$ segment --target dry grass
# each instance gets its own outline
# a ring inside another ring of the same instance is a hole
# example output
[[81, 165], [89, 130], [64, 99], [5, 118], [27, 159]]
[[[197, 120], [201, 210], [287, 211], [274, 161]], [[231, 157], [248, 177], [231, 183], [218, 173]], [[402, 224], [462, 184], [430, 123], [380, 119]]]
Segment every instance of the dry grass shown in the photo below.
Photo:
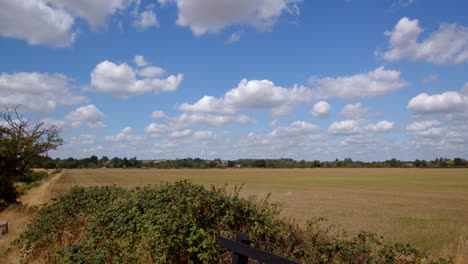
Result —
[[37, 187], [32, 189], [27, 193], [19, 198], [19, 200], [22, 204], [32, 206], [38, 206], [49, 201], [54, 197], [55, 193], [53, 192], [53, 188], [60, 178], [62, 176], [60, 172], [48, 178], [41, 184]]
[[12, 243], [26, 227], [37, 211], [38, 206], [45, 204], [52, 199], [54, 194], [52, 190], [54, 185], [57, 183], [61, 176], [61, 174], [56, 174], [42, 181], [42, 182], [39, 186], [30, 190], [18, 199], [22, 204], [13, 205], [0, 212], [0, 220], [8, 220], [9, 224], [9, 233], [0, 239], [0, 263], [18, 263], [20, 253], [18, 249], [12, 246]]
[[328, 218], [331, 222], [353, 234], [361, 229], [379, 233], [389, 241], [410, 243], [427, 250], [430, 255], [442, 257], [455, 256], [459, 264], [468, 259], [468, 169], [462, 169], [209, 169], [205, 170], [199, 169], [91, 169], [89, 170], [68, 170], [52, 189], [54, 193], [66, 192], [72, 185], [90, 186], [115, 184], [119, 186], [130, 187], [189, 179], [196, 183], [220, 185], [227, 183], [232, 186], [245, 183], [243, 190], [245, 196], [253, 194], [263, 196], [271, 193], [272, 200], [282, 202], [284, 216], [295, 218], [299, 224], [303, 224], [312, 217], [321, 216]]
[[18, 249], [12, 246], [11, 242], [12, 243], [26, 227], [36, 213], [37, 209], [22, 205], [13, 205], [1, 212], [0, 213], [0, 220], [8, 220], [9, 224], [9, 233], [1, 238], [0, 239], [0, 262], [4, 264], [14, 263], [18, 263], [20, 253]]

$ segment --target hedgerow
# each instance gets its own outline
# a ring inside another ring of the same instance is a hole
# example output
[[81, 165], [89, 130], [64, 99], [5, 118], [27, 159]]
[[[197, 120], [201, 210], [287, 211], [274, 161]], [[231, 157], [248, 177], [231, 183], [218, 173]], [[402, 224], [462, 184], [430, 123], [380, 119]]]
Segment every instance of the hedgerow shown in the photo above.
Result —
[[290, 221], [279, 218], [280, 204], [268, 202], [268, 198], [260, 199], [253, 197], [246, 199], [240, 197], [238, 187], [230, 194], [225, 187], [215, 187], [207, 188], [184, 181], [173, 184], [162, 184], [158, 186], [130, 189], [114, 187], [73, 188], [68, 194], [60, 197], [47, 207], [42, 208], [26, 230], [15, 243], [22, 249], [22, 262], [41, 259], [49, 263], [230, 263], [230, 253], [216, 244], [216, 238], [220, 235], [233, 240], [238, 232], [249, 232], [252, 240], [252, 246], [304, 263], [451, 263], [450, 260], [441, 260], [428, 261], [422, 252], [411, 246], [398, 244], [391, 245], [383, 243], [382, 239], [373, 234], [362, 232], [354, 237], [344, 237], [332, 231], [331, 227], [323, 227], [320, 219], [310, 220], [304, 230]]

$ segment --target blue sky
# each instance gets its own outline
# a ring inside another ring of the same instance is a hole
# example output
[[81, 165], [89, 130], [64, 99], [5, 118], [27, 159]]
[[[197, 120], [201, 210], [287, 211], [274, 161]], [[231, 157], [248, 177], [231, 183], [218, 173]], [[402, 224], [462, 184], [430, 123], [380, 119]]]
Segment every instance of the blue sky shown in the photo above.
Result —
[[244, 158], [282, 158], [331, 160], [347, 158], [369, 161], [396, 158], [408, 160], [442, 157], [468, 157], [468, 22], [466, 1], [385, 0], [377, 1], [338, 0], [334, 1], [268, 0], [114, 0], [104, 1], [82, 0], [8, 0], [0, 2], [0, 107], [20, 106], [26, 116], [61, 128], [64, 145], [49, 154], [53, 157], [136, 156], [140, 159], [158, 159], [191, 157], [231, 159]]

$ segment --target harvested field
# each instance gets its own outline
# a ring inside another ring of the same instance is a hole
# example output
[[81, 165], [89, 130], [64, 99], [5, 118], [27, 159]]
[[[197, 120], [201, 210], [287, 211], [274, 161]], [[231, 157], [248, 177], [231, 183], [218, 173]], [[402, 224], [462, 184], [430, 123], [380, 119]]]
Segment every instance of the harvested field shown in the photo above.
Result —
[[264, 196], [271, 192], [271, 199], [282, 203], [284, 216], [296, 219], [299, 224], [304, 224], [308, 218], [323, 216], [329, 219], [331, 224], [335, 224], [351, 233], [363, 229], [383, 235], [387, 241], [410, 243], [426, 250], [432, 256], [455, 256], [458, 263], [468, 260], [468, 169], [205, 169], [83, 169], [79, 170], [67, 170], [51, 190], [55, 193], [65, 192], [74, 185], [93, 186], [115, 185], [125, 187], [133, 187], [189, 179], [195, 183], [221, 185], [226, 183], [230, 186], [244, 184], [242, 195], [255, 195]]

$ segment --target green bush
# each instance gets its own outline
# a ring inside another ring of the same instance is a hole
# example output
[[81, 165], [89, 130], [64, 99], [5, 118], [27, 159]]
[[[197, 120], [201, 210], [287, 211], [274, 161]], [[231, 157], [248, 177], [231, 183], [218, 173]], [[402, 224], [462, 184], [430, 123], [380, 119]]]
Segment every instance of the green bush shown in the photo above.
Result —
[[17, 181], [26, 183], [30, 183], [34, 182], [39, 181], [48, 177], [48, 173], [45, 171], [31, 171], [27, 173], [18, 177]]
[[22, 248], [23, 261], [42, 259], [50, 263], [230, 263], [230, 253], [216, 244], [217, 235], [232, 239], [240, 232], [249, 232], [252, 239], [252, 246], [304, 263], [423, 263], [426, 259], [422, 253], [410, 246], [394, 245], [385, 245], [375, 235], [363, 232], [352, 238], [345, 238], [337, 235], [329, 228], [321, 227], [321, 219], [309, 221], [306, 229], [302, 229], [288, 221], [279, 218], [280, 208], [278, 204], [255, 198], [244, 199], [239, 197], [239, 188], [230, 194], [223, 188], [206, 188], [183, 180], [172, 185], [163, 184], [154, 188], [150, 187], [130, 189], [124, 189], [115, 187], [73, 188], [70, 193], [59, 198], [55, 202], [39, 211], [37, 217], [15, 243]]

